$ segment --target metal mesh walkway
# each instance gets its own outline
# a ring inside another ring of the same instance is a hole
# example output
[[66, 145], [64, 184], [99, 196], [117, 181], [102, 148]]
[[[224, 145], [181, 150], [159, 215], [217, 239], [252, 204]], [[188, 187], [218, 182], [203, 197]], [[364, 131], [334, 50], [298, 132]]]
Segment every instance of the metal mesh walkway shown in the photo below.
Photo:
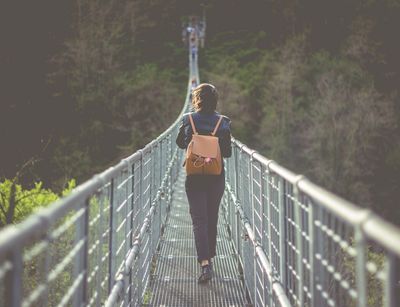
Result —
[[214, 259], [214, 279], [207, 284], [197, 285], [197, 279], [200, 273], [196, 258], [196, 252], [191, 220], [186, 195], [184, 189], [184, 172], [181, 172], [177, 181], [167, 222], [160, 244], [151, 285], [151, 293], [150, 306], [202, 306], [247, 306], [245, 288], [239, 270], [238, 256], [235, 252], [222, 213], [219, 219], [217, 243], [217, 255]]

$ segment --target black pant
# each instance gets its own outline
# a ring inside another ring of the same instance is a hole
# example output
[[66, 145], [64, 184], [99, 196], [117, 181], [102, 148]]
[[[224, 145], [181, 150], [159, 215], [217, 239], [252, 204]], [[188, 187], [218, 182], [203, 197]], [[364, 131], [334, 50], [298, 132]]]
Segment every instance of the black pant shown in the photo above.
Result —
[[193, 225], [193, 230], [195, 238], [195, 243], [199, 263], [203, 260], [208, 260], [216, 255], [216, 243], [218, 214], [219, 208], [225, 185], [225, 177], [224, 172], [222, 174], [217, 176], [213, 175], [191, 175], [186, 177], [185, 188], [189, 203], [191, 216]]

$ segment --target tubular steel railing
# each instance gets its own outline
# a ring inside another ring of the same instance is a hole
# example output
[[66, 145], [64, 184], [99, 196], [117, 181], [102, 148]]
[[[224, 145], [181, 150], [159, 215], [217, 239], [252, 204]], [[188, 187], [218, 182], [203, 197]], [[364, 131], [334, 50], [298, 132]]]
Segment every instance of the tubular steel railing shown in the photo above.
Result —
[[4, 228], [0, 233], [0, 307], [33, 306], [104, 306], [112, 306], [117, 303], [126, 306], [138, 306], [142, 303], [151, 273], [151, 264], [167, 215], [174, 183], [178, 174], [182, 153], [177, 147], [175, 143], [181, 117], [188, 107], [192, 76], [198, 77], [196, 58], [191, 62], [187, 97], [180, 116], [166, 131], [142, 149], [100, 174], [79, 186], [69, 195], [30, 217], [21, 224]]
[[237, 140], [233, 140], [233, 157], [227, 160], [226, 173], [227, 181], [223, 204], [224, 214], [230, 226], [233, 241], [241, 262], [245, 283], [254, 306], [383, 306], [400, 306], [400, 276], [399, 272], [400, 252], [400, 230], [384, 221], [367, 209], [362, 209], [312, 183], [303, 176], [295, 174], [252, 150]]

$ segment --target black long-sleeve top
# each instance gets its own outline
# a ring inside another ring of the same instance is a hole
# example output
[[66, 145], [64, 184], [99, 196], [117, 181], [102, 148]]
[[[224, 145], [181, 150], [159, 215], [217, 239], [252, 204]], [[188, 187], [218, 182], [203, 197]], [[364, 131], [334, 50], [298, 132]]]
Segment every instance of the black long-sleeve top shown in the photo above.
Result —
[[[201, 135], [210, 135], [214, 129], [219, 119], [220, 114], [217, 112], [210, 113], [198, 112], [190, 113], [192, 116], [196, 130]], [[231, 121], [227, 116], [223, 116], [219, 127], [215, 135], [219, 138], [219, 143], [222, 157], [230, 157], [232, 153], [231, 144], [231, 128], [230, 130]], [[177, 145], [182, 149], [186, 149], [192, 138], [193, 131], [190, 122], [189, 117], [189, 113], [183, 114], [183, 116], [176, 141]]]

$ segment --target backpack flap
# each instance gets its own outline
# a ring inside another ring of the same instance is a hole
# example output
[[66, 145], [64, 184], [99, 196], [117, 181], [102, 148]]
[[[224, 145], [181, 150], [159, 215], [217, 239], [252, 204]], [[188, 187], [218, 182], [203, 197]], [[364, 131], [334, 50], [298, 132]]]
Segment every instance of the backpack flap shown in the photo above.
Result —
[[218, 137], [203, 135], [193, 134], [192, 137], [193, 145], [192, 149], [192, 153], [198, 155], [202, 157], [217, 158], [218, 152], [219, 143], [218, 142]]

